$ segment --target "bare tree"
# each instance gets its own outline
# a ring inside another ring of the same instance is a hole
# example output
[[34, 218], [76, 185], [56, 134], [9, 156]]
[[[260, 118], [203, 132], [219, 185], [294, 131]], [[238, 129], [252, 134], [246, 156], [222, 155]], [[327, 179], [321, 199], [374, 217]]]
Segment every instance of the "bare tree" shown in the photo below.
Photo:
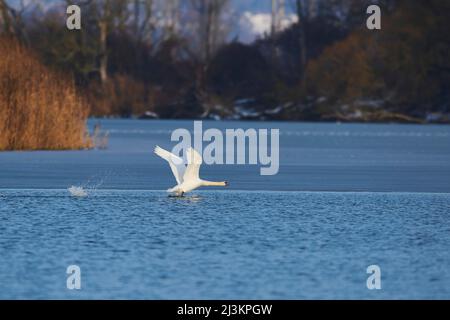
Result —
[[198, 51], [201, 58], [204, 62], [208, 63], [214, 53], [224, 42], [226, 38], [228, 30], [223, 18], [227, 10], [229, 4], [229, 0], [191, 0], [191, 4], [194, 11], [194, 16], [190, 18], [196, 22], [195, 25], [193, 37], [197, 38]]
[[202, 115], [205, 118], [212, 110], [213, 104], [207, 91], [206, 84], [206, 77], [211, 60], [214, 54], [226, 40], [228, 34], [230, 21], [224, 21], [228, 12], [230, 0], [190, 0], [190, 7], [188, 20], [192, 21], [190, 30], [191, 34], [186, 38], [193, 39], [187, 49], [191, 54], [191, 58], [195, 65], [196, 73], [195, 79], [196, 79], [195, 85], [196, 95], [202, 106], [204, 111]]
[[108, 55], [109, 55], [107, 42], [110, 34], [115, 30], [124, 31], [127, 26], [127, 22], [131, 14], [129, 8], [130, 0], [86, 0], [78, 2], [79, 6], [83, 6], [88, 14], [88, 21], [92, 23], [97, 27], [98, 31], [97, 49], [98, 51], [98, 70], [101, 82], [104, 83], [108, 81]]
[[13, 35], [17, 38], [22, 41], [26, 44], [28, 44], [28, 37], [25, 29], [25, 25], [24, 21], [23, 16], [27, 9], [33, 5], [32, 1], [28, 2], [20, 1], [15, 9], [8, 5], [5, 0], [0, 0], [0, 26], [6, 34]]
[[7, 5], [5, 0], [0, 0], [0, 25], [2, 26], [3, 32], [8, 33], [14, 33], [14, 31], [11, 14], [11, 8]]
[[299, 41], [300, 53], [300, 62], [299, 60], [300, 68], [300, 74], [304, 76], [306, 66], [307, 58], [307, 48], [306, 29], [307, 23], [308, 11], [305, 5], [305, 0], [296, 0], [296, 9], [298, 20]]
[[100, 78], [103, 84], [106, 82], [108, 78], [107, 67], [108, 63], [107, 40], [108, 34], [111, 29], [110, 21], [111, 17], [111, 10], [109, 1], [104, 1], [97, 20], [99, 31], [99, 68]]
[[134, 34], [137, 41], [145, 41], [151, 45], [152, 43], [153, 32], [155, 28], [154, 21], [153, 22], [155, 7], [155, 0], [134, 0], [134, 15], [133, 19], [134, 27]]
[[277, 33], [282, 30], [283, 26], [283, 22], [285, 17], [285, 0], [271, 0], [271, 35], [273, 36]]
[[179, 0], [166, 0], [164, 9], [163, 7], [164, 19], [164, 28], [165, 26], [164, 35], [165, 39], [171, 38], [177, 34], [179, 29], [180, 9], [180, 5]]
[[277, 10], [277, 5], [278, 1], [276, 0], [271, 0], [271, 35], [272, 37], [275, 35], [276, 31]]

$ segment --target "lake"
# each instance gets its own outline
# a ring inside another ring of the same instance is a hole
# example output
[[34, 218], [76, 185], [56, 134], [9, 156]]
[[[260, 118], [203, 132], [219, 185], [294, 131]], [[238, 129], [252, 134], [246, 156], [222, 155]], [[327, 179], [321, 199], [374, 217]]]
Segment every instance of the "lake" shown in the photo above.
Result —
[[[225, 189], [208, 188], [197, 190], [183, 198], [169, 198], [165, 190], [176, 184], [167, 163], [153, 154], [155, 144], [170, 150], [176, 143], [170, 141], [171, 132], [177, 128], [193, 129], [193, 121], [91, 120], [90, 129], [98, 122], [110, 133], [108, 150], [8, 152], [0, 152], [0, 299], [104, 299], [373, 299], [450, 299], [450, 134], [450, 126], [430, 125], [247, 122], [203, 122], [204, 128], [275, 128], [280, 130], [280, 170], [276, 176], [260, 176], [260, 165], [202, 165], [201, 176], [211, 180], [227, 180], [231, 185]], [[81, 268], [81, 290], [68, 290], [66, 268], [73, 263]], [[377, 264], [381, 270], [381, 290], [368, 290], [366, 267]], [[80, 185], [88, 192], [87, 197], [73, 197], [67, 188]]]

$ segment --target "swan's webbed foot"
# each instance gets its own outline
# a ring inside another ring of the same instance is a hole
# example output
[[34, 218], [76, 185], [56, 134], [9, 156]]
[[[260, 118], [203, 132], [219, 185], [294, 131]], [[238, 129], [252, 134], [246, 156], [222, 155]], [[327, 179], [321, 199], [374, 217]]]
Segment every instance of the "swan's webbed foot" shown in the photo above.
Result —
[[173, 197], [177, 198], [184, 197], [184, 192], [177, 192], [175, 193], [169, 194], [169, 197]]

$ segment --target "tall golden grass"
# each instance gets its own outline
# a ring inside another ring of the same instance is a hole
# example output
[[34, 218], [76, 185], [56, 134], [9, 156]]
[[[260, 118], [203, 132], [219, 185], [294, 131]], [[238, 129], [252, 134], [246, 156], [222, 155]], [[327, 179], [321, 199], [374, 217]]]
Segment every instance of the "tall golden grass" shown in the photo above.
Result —
[[0, 37], [0, 150], [50, 150], [79, 149], [91, 147], [91, 140], [87, 132], [86, 121], [89, 111], [87, 103], [77, 92], [73, 79], [65, 75], [50, 70], [40, 62], [34, 54], [14, 40], [6, 37]]

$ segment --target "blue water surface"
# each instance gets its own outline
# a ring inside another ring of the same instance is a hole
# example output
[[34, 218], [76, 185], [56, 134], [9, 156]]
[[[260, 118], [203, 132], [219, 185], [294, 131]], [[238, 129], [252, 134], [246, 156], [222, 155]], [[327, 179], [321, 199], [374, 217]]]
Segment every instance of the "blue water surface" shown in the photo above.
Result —
[[[206, 179], [231, 181], [229, 189], [205, 189], [196, 191], [182, 199], [169, 198], [164, 190], [174, 185], [175, 181], [166, 163], [151, 153], [155, 144], [171, 149], [170, 134], [176, 128], [193, 129], [193, 121], [101, 120], [102, 128], [110, 132], [109, 148], [105, 150], [48, 152], [0, 152], [0, 298], [7, 299], [77, 299], [81, 298], [146, 299], [265, 299], [357, 298], [361, 299], [450, 298], [450, 151], [450, 126], [326, 124], [263, 122], [203, 122], [204, 128], [276, 128], [280, 130], [280, 172], [273, 176], [260, 176], [258, 165], [215, 165], [202, 167], [201, 173]], [[66, 267], [72, 263], [81, 267], [82, 290], [67, 290], [66, 285]], [[381, 268], [382, 290], [368, 290], [366, 268], [374, 263]], [[89, 194], [85, 197], [74, 197], [66, 188], [82, 185]], [[91, 129], [98, 120], [89, 120]]]

